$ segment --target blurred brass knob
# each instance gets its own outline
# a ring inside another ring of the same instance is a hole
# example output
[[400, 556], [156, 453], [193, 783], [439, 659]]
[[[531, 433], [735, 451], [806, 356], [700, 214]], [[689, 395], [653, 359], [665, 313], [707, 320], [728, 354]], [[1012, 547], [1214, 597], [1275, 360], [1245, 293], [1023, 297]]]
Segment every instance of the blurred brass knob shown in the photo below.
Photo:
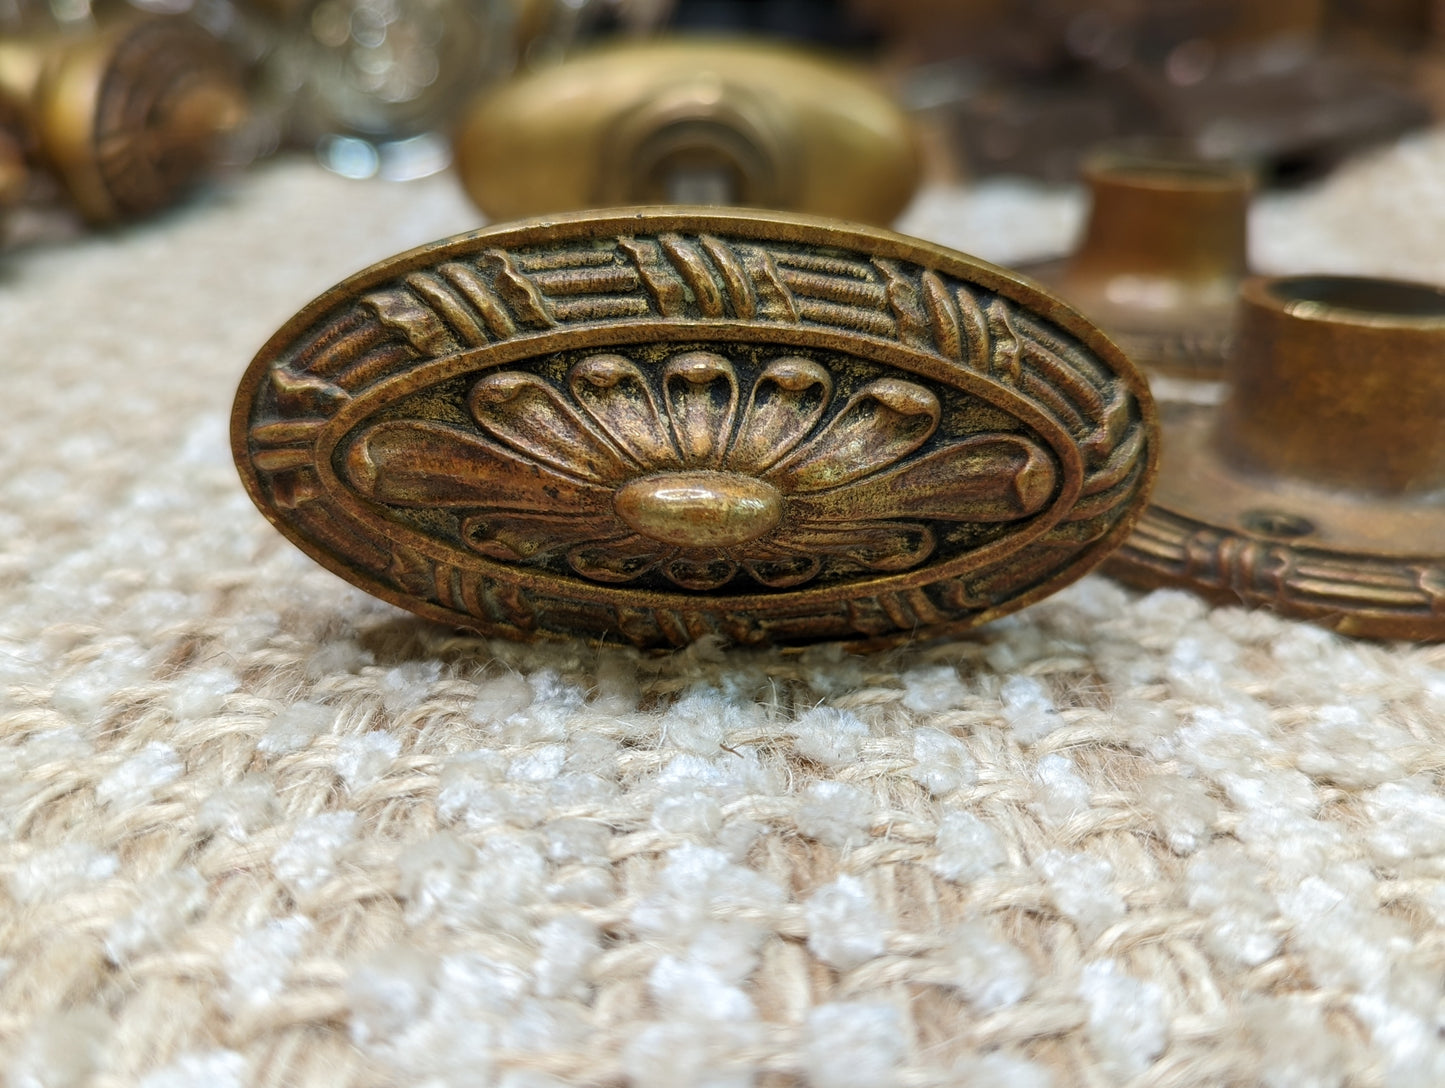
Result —
[[1108, 339], [1036, 287], [971, 258], [896, 234], [810, 217], [683, 209], [618, 209], [489, 228], [401, 255], [354, 276], [309, 305], [264, 346], [243, 377], [232, 415], [233, 452], [251, 498], [285, 535], [324, 566], [384, 599], [439, 621], [507, 637], [577, 636], [661, 648], [712, 636], [740, 643], [897, 640], [946, 634], [1012, 612], [1085, 574], [1127, 535], [1152, 482], [1158, 428], [1144, 381]]
[[23, 143], [20, 134], [6, 127], [0, 121], [0, 215], [6, 209], [21, 203], [28, 188], [30, 173], [25, 159]]
[[215, 163], [221, 139], [240, 125], [247, 108], [237, 68], [222, 46], [204, 30], [185, 19], [133, 17], [119, 20], [92, 33], [55, 32], [35, 37], [12, 37], [0, 40], [0, 99], [23, 119], [42, 165], [54, 172], [81, 213], [96, 224], [143, 215], [167, 206]]
[[1186, 585], [1218, 601], [1262, 606], [1314, 620], [1348, 635], [1445, 639], [1445, 339], [1445, 289], [1398, 281], [1323, 275], [1249, 279], [1242, 290], [1237, 343], [1225, 373], [1231, 392], [1222, 407], [1182, 403], [1164, 405], [1165, 450], [1153, 503], [1110, 568], [1139, 585]]
[[861, 72], [796, 49], [755, 43], [673, 40], [610, 47], [519, 78], [486, 93], [468, 110], [457, 137], [456, 158], [464, 185], [477, 205], [493, 219], [624, 204], [681, 203], [770, 207], [875, 223], [890, 222], [908, 202], [917, 184], [918, 167], [909, 121], [899, 108]]

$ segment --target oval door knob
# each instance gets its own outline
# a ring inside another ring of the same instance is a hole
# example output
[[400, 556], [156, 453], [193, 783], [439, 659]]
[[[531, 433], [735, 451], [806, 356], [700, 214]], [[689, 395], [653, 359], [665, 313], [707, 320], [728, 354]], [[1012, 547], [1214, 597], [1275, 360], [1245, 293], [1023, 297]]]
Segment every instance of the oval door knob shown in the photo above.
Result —
[[513, 80], [484, 94], [467, 111], [456, 138], [456, 161], [467, 192], [488, 217], [499, 219], [622, 204], [720, 204], [794, 210], [872, 223], [888, 223], [903, 209], [917, 185], [918, 163], [909, 121], [899, 107], [860, 71], [799, 49], [769, 44], [680, 39], [608, 47]]
[[885, 231], [797, 216], [683, 209], [624, 209], [504, 226], [450, 239], [376, 265], [307, 305], [255, 358], [238, 389], [231, 427], [235, 457], [251, 497], [284, 535], [332, 571], [385, 599], [433, 619], [500, 636], [573, 635], [664, 648], [710, 635], [745, 644], [831, 640], [871, 643], [951, 633], [1014, 611], [1083, 575], [1124, 539], [1151, 484], [1158, 444], [1154, 411], [1142, 378], [1104, 335], [1033, 285], [973, 258]]
[[23, 120], [42, 165], [56, 174], [74, 204], [88, 220], [98, 224], [148, 214], [170, 204], [215, 165], [224, 137], [240, 128], [248, 106], [237, 65], [217, 39], [190, 21], [179, 17], [124, 17], [89, 33], [55, 32], [39, 37], [10, 37], [0, 41], [0, 98]]

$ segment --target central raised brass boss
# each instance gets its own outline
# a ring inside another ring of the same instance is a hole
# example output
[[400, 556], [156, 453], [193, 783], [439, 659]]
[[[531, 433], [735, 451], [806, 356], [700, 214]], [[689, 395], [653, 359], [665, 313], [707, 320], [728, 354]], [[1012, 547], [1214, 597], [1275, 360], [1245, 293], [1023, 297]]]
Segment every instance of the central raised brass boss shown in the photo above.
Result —
[[243, 378], [233, 417], [234, 450], [246, 487], [265, 514], [309, 555], [366, 590], [434, 619], [513, 638], [565, 634], [662, 647], [714, 634], [736, 642], [835, 640], [865, 643], [939, 634], [984, 622], [1036, 600], [1092, 568], [1127, 535], [1152, 480], [1158, 435], [1143, 380], [1101, 333], [1032, 284], [966, 256], [883, 231], [779, 214], [653, 209], [594, 213], [489, 229], [404, 254], [351, 278], [300, 312], [260, 353]]

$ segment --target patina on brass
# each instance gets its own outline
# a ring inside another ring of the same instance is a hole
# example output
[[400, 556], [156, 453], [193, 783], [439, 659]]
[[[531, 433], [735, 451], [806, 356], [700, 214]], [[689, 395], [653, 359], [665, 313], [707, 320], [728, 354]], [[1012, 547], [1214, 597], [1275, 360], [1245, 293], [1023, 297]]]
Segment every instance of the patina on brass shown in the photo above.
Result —
[[1247, 213], [1254, 180], [1247, 168], [1154, 150], [1099, 152], [1087, 162], [1084, 172], [1092, 200], [1083, 243], [1068, 260], [1028, 269], [1104, 328], [1139, 366], [1173, 375], [1197, 378], [1220, 378], [1232, 337], [1237, 293], [1247, 271]]
[[1112, 572], [1143, 585], [1187, 585], [1216, 600], [1267, 606], [1353, 635], [1437, 639], [1445, 635], [1445, 289], [1398, 281], [1326, 276], [1249, 279], [1243, 290], [1238, 345], [1228, 367], [1229, 397], [1220, 408], [1175, 403], [1165, 406], [1165, 454], [1153, 504], [1111, 566]]
[[146, 214], [169, 205], [215, 164], [220, 140], [239, 126], [246, 112], [238, 68], [217, 40], [187, 19], [133, 16], [120, 18], [93, 32], [53, 31], [43, 36], [0, 36], [0, 103], [21, 117], [41, 164], [56, 174], [81, 214], [99, 224]]
[[917, 157], [908, 120], [901, 110], [860, 71], [784, 45], [682, 39], [610, 46], [521, 77], [485, 93], [468, 111], [456, 141], [456, 163], [470, 196], [490, 218], [501, 219], [619, 204], [682, 203], [754, 206], [800, 211], [872, 223], [888, 223], [903, 209], [918, 183]]
[[30, 180], [30, 171], [26, 161], [22, 134], [7, 125], [0, 110], [0, 216], [7, 209], [20, 204], [26, 195]]
[[656, 208], [559, 217], [475, 232], [402, 255], [355, 276], [310, 304], [264, 347], [242, 379], [233, 414], [233, 450], [249, 493], [278, 529], [320, 563], [368, 591], [433, 619], [503, 636], [575, 635], [663, 648], [713, 634], [741, 644], [835, 640], [863, 643], [942, 634], [979, 624], [1037, 600], [1094, 567], [1129, 531], [1151, 482], [1157, 447], [1154, 411], [1142, 379], [1112, 343], [1065, 306], [1008, 272], [915, 239], [836, 222], [785, 215]]

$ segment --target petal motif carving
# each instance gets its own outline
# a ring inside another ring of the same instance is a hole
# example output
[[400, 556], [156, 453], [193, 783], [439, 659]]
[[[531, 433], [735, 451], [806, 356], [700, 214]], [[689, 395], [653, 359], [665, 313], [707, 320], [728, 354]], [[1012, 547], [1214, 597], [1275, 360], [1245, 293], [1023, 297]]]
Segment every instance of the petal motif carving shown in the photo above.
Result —
[[936, 395], [918, 384], [894, 379], [883, 379], [870, 383], [852, 397], [839, 414], [816, 435], [768, 474], [781, 489], [797, 492], [809, 492], [839, 486], [877, 471], [917, 450], [936, 430], [942, 410]]
[[822, 417], [832, 397], [833, 382], [826, 369], [813, 361], [796, 357], [786, 357], [770, 362], [754, 384], [737, 436], [727, 458], [727, 465], [733, 472], [761, 473], [790, 452], [812, 431]]
[[576, 572], [597, 581], [622, 583], [633, 580], [655, 568], [665, 555], [657, 542], [634, 534], [613, 539], [596, 541], [572, 548], [568, 553], [568, 562]]
[[688, 352], [673, 358], [664, 368], [663, 383], [667, 408], [678, 445], [687, 466], [713, 468], [720, 463], [730, 437], [738, 403], [737, 378], [732, 364], [720, 355], [708, 352]]
[[798, 516], [825, 521], [856, 521], [866, 519], [914, 518], [972, 522], [1011, 521], [1033, 515], [1046, 506], [1056, 490], [1057, 473], [1052, 456], [1031, 439], [1010, 435], [986, 435], [967, 439], [843, 487], [797, 496], [791, 505]]
[[511, 450], [444, 424], [407, 421], [381, 422], [365, 429], [345, 452], [343, 474], [352, 487], [372, 501], [407, 507], [449, 506], [466, 507], [488, 506], [498, 510], [552, 512], [560, 507], [575, 510], [580, 517], [609, 515], [612, 492], [517, 457]]
[[574, 545], [596, 539], [599, 530], [597, 519], [571, 515], [555, 516], [491, 511], [466, 518], [461, 523], [461, 535], [464, 542], [479, 554], [506, 561], [534, 560], [565, 550]]
[[[667, 423], [645, 372], [633, 361], [612, 354], [583, 358], [567, 375], [572, 402], [540, 376], [514, 372], [491, 374], [475, 384], [469, 401], [479, 423], [503, 445], [437, 424], [386, 422], [365, 430], [347, 458], [349, 479], [366, 496], [401, 505], [468, 506], [478, 510], [460, 523], [464, 543], [479, 554], [508, 562], [536, 561], [564, 551], [572, 571], [600, 582], [627, 583], [655, 570], [683, 589], [713, 590], [732, 580], [740, 568], [769, 589], [799, 586], [817, 575], [830, 556], [874, 571], [902, 571], [927, 559], [936, 547], [933, 535], [919, 520], [990, 522], [1022, 519], [1044, 508], [1056, 489], [1057, 472], [1051, 455], [1033, 440], [1014, 434], [982, 434], [910, 458], [935, 432], [942, 408], [934, 394], [915, 383], [894, 379], [876, 380], [858, 391], [820, 431], [834, 385], [827, 371], [809, 359], [787, 356], [768, 362], [753, 383], [736, 436], [729, 436], [739, 399], [736, 369], [714, 352], [683, 352], [663, 366], [661, 378]], [[777, 509], [743, 509], [769, 496]], [[652, 509], [675, 492], [687, 502]], [[727, 471], [691, 466], [725, 464]]]
[[608, 436], [640, 465], [656, 469], [679, 467], [681, 462], [651, 386], [635, 363], [618, 355], [597, 355], [583, 360], [574, 366], [569, 375], [569, 387], [573, 397]]
[[818, 555], [791, 554], [777, 548], [769, 549], [759, 548], [752, 559], [745, 560], [742, 565], [751, 577], [769, 588], [782, 589], [802, 585], [816, 576], [821, 569], [822, 561]]
[[781, 532], [775, 540], [777, 546], [806, 555], [840, 555], [870, 570], [889, 572], [906, 570], [922, 562], [932, 554], [935, 546], [934, 534], [926, 526], [894, 522], [864, 522], [855, 524], [806, 523]]
[[738, 570], [738, 564], [731, 560], [722, 558], [698, 559], [679, 557], [666, 564], [664, 571], [669, 579], [682, 588], [698, 591], [707, 591], [719, 588], [734, 578]]
[[636, 466], [562, 398], [561, 392], [544, 379], [530, 374], [509, 371], [487, 376], [475, 384], [468, 400], [474, 419], [493, 437], [541, 463], [579, 478], [600, 483], [613, 483], [624, 478]]

